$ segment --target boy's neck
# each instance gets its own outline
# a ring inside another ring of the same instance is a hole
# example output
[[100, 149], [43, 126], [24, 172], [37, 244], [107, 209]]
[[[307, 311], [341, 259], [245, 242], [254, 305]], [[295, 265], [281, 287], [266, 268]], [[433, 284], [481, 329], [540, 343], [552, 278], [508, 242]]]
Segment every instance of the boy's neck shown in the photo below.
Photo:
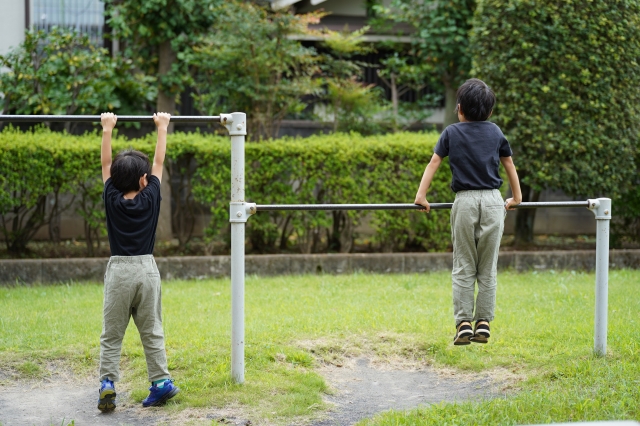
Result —
[[127, 199], [131, 200], [135, 198], [140, 192], [140, 190], [138, 191], [132, 191], [128, 193], [123, 195], [124, 198]]

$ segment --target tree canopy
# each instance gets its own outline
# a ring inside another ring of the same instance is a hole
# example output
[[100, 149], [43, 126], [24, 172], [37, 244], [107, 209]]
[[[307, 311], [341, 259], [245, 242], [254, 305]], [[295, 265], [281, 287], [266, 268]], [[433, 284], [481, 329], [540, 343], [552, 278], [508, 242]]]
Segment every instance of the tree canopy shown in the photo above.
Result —
[[218, 0], [105, 0], [109, 26], [115, 29], [117, 37], [125, 41], [126, 56], [134, 59], [137, 66], [149, 75], [158, 76], [158, 93], [157, 110], [175, 113], [175, 98], [185, 87], [186, 82], [189, 81], [185, 63], [177, 60], [177, 56], [180, 52], [190, 49], [195, 42], [214, 25], [221, 10], [222, 1]]
[[0, 108], [6, 112], [10, 111], [19, 114], [95, 114], [107, 109], [123, 113], [135, 112], [135, 105], [139, 105], [155, 95], [148, 85], [149, 79], [139, 72], [135, 71], [132, 62], [119, 57], [113, 59], [105, 49], [97, 48], [91, 44], [87, 36], [82, 36], [72, 31], [55, 28], [50, 33], [28, 31], [20, 46], [5, 55], [0, 55], [0, 64], [9, 71], [0, 74], [0, 92], [4, 94], [0, 99]]
[[[530, 200], [544, 188], [559, 189], [572, 196], [605, 196], [616, 198], [626, 191], [636, 172], [634, 154], [637, 147], [640, 120], [640, 3], [633, 1], [481, 0], [478, 5], [471, 45], [474, 57], [473, 75], [486, 81], [496, 93], [497, 103], [492, 120], [501, 126], [511, 143], [525, 194], [531, 191]], [[532, 219], [521, 223], [517, 236], [529, 240], [532, 235]], [[522, 210], [517, 212], [519, 218], [529, 214]]]
[[318, 72], [318, 57], [314, 48], [305, 47], [291, 36], [305, 33], [309, 19], [318, 19], [313, 15], [296, 15], [286, 12], [275, 12], [248, 2], [227, 3], [220, 12], [218, 24], [193, 44], [193, 48], [177, 54], [179, 61], [187, 65], [192, 76], [191, 84], [194, 89], [196, 101], [202, 111], [215, 114], [222, 110], [247, 112], [250, 137], [257, 139], [277, 136], [280, 123], [287, 114], [299, 112], [307, 106], [303, 101], [303, 96], [318, 94], [320, 87], [319, 80], [315, 77]]
[[386, 17], [396, 22], [409, 24], [414, 31], [413, 38], [414, 54], [424, 73], [434, 85], [444, 88], [445, 94], [445, 113], [444, 126], [458, 121], [454, 111], [456, 104], [456, 93], [458, 86], [464, 82], [468, 77], [471, 66], [472, 53], [469, 47], [469, 34], [471, 30], [476, 0], [427, 1], [423, 0], [393, 0], [389, 9], [379, 6], [375, 7], [381, 17]]

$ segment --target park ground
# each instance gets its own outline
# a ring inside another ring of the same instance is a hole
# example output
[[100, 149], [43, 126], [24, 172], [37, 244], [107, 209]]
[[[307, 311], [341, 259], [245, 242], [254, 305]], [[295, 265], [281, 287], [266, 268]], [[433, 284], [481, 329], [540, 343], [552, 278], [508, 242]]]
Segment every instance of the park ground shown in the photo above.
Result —
[[[487, 345], [454, 346], [449, 273], [401, 275], [356, 274], [336, 276], [248, 277], [246, 284], [246, 383], [236, 385], [230, 376], [230, 288], [228, 279], [195, 281], [168, 281], [163, 284], [163, 317], [170, 368], [182, 392], [165, 407], [144, 411], [139, 406], [147, 391], [144, 355], [133, 323], [125, 336], [122, 361], [123, 379], [117, 384], [121, 403], [114, 417], [102, 417], [95, 408], [101, 322], [102, 284], [96, 283], [0, 288], [0, 424], [42, 413], [27, 424], [65, 425], [78, 424], [203, 424], [327, 425], [360, 423], [364, 425], [429, 424], [528, 424], [591, 420], [640, 419], [640, 335], [638, 315], [640, 311], [640, 271], [611, 271], [609, 286], [609, 331], [607, 356], [593, 355], [594, 275], [577, 271], [509, 272], [500, 273], [496, 319], [492, 324], [492, 341]], [[62, 417], [47, 407], [68, 408]]]

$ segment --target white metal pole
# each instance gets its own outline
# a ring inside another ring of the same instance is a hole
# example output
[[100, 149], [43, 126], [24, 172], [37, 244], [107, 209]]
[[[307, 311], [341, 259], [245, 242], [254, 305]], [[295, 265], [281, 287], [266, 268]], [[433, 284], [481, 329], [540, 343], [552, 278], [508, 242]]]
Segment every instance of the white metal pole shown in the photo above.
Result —
[[245, 204], [245, 164], [244, 149], [246, 130], [246, 113], [233, 113], [231, 114], [220, 114], [221, 122], [229, 131], [231, 139], [231, 194], [230, 211], [231, 233], [231, 295], [232, 299], [231, 362], [231, 374], [236, 383], [244, 383], [244, 320], [245, 232], [245, 224], [248, 217]]
[[595, 309], [594, 342], [594, 353], [599, 356], [605, 356], [607, 344], [608, 304], [608, 285], [610, 222], [612, 216], [611, 203], [611, 199], [607, 198], [599, 198], [596, 200], [589, 200], [590, 203], [589, 208], [594, 212], [597, 224], [596, 246]]

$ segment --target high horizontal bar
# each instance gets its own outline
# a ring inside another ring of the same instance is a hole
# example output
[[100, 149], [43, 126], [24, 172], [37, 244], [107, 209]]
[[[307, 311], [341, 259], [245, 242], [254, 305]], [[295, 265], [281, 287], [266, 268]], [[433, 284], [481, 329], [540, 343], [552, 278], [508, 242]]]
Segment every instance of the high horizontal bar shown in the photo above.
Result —
[[[0, 115], [0, 121], [11, 122], [95, 122], [99, 123], [101, 120], [100, 115]], [[220, 123], [220, 116], [171, 116], [170, 122], [175, 123]], [[153, 116], [123, 116], [117, 115], [117, 122], [153, 122]]]
[[[256, 205], [256, 211], [294, 211], [357, 210], [419, 210], [424, 207], [414, 204], [305, 204], [290, 204], [288, 205]], [[562, 202], [524, 202], [514, 207], [518, 208], [572, 208], [589, 207], [588, 201], [564, 201]], [[452, 208], [453, 203], [430, 203], [430, 210], [444, 210]]]

